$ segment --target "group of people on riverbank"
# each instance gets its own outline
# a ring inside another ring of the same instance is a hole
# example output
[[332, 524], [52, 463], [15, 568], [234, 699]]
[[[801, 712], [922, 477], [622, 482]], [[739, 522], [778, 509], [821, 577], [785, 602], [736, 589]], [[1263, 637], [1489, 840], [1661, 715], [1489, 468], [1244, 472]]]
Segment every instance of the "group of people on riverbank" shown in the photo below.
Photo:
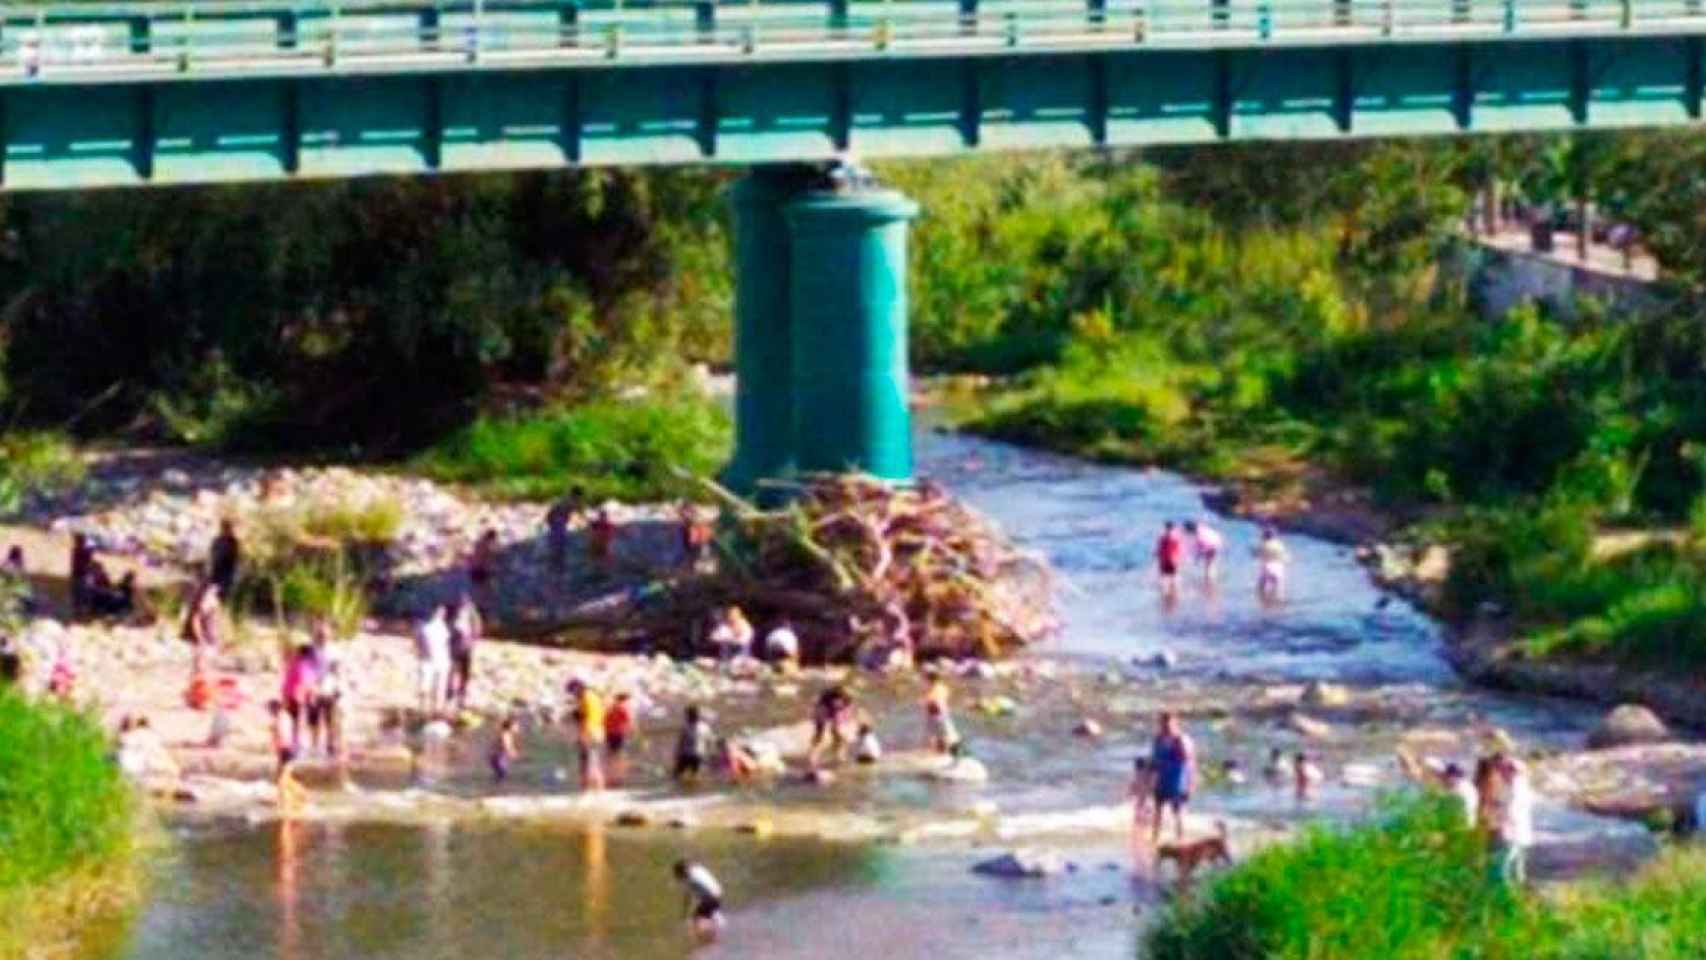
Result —
[[[1485, 837], [1494, 871], [1503, 882], [1516, 886], [1527, 882], [1527, 852], [1534, 842], [1534, 793], [1525, 765], [1502, 746], [1478, 758], [1471, 776], [1457, 762], [1419, 762], [1401, 749], [1398, 754], [1400, 768], [1409, 779], [1428, 788], [1444, 790], [1460, 801], [1467, 824]], [[1153, 855], [1167, 856], [1170, 848], [1160, 841], [1168, 812], [1172, 812], [1175, 838], [1173, 853], [1186, 841], [1184, 815], [1198, 783], [1199, 761], [1196, 745], [1173, 712], [1161, 711], [1149, 752], [1136, 758], [1129, 794], [1132, 803], [1134, 836], [1147, 839], [1146, 849]], [[1325, 779], [1318, 765], [1300, 750], [1288, 760], [1281, 749], [1274, 748], [1262, 772], [1266, 781], [1275, 786], [1291, 784], [1300, 802]], [[1238, 781], [1243, 777], [1235, 762], [1228, 760], [1223, 768], [1229, 780]]]
[[1477, 758], [1471, 773], [1455, 762], [1421, 762], [1401, 750], [1398, 755], [1401, 768], [1414, 782], [1446, 791], [1460, 801], [1467, 823], [1486, 839], [1495, 871], [1507, 884], [1521, 884], [1527, 881], [1527, 853], [1534, 841], [1534, 812], [1535, 796], [1525, 764], [1502, 746]]
[[[1160, 589], [1165, 602], [1174, 603], [1181, 593], [1181, 579], [1187, 566], [1194, 565], [1201, 583], [1211, 591], [1217, 585], [1226, 544], [1223, 535], [1206, 521], [1188, 520], [1181, 522], [1166, 520], [1154, 547], [1155, 565]], [[1264, 525], [1253, 554], [1257, 564], [1256, 593], [1262, 602], [1275, 605], [1284, 599], [1291, 555], [1275, 528]]]

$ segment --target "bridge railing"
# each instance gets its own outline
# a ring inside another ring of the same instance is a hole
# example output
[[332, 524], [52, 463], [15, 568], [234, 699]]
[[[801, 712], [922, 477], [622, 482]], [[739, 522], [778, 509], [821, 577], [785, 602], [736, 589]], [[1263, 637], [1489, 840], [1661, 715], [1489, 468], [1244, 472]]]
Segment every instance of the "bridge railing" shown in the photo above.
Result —
[[537, 0], [424, 4], [372, 2], [285, 5], [221, 1], [184, 4], [92, 4], [62, 7], [0, 7], [0, 81], [69, 80], [106, 75], [156, 76], [205, 71], [234, 74], [334, 71], [354, 63], [374, 68], [596, 62], [688, 62], [770, 56], [822, 58], [1081, 47], [1246, 45], [1570, 34], [1603, 35], [1646, 30], [1706, 33], [1706, 0], [826, 0], [765, 0], [761, 2], [565, 2]]

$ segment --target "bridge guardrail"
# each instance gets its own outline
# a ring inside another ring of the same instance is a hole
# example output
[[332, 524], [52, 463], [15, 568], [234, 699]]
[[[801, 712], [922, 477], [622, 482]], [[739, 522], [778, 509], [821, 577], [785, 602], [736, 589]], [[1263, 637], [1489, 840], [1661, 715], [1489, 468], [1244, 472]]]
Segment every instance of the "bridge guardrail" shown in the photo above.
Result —
[[861, 0], [732, 2], [570, 3], [546, 0], [417, 4], [382, 2], [288, 5], [218, 0], [184, 5], [146, 3], [0, 9], [0, 82], [73, 81], [84, 78], [153, 77], [208, 71], [236, 75], [333, 71], [355, 63], [376, 68], [432, 68], [462, 64], [691, 63], [758, 57], [816, 59], [913, 54], [930, 55], [1070, 47], [1092, 50], [1144, 45], [1193, 47], [1571, 35], [1601, 36], [1646, 29], [1706, 34], [1706, 0]]

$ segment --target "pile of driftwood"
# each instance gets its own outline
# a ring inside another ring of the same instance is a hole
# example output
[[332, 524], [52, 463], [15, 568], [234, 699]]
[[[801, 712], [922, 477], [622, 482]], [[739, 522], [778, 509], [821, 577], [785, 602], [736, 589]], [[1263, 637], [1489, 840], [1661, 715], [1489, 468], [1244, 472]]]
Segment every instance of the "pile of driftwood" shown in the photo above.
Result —
[[706, 487], [723, 505], [714, 569], [675, 580], [652, 611], [663, 621], [647, 632], [661, 642], [671, 632], [693, 647], [718, 609], [737, 604], [756, 628], [759, 637], [786, 616], [800, 639], [805, 660], [844, 661], [899, 654], [919, 660], [942, 657], [996, 657], [1044, 638], [1056, 630], [1051, 579], [1045, 562], [1013, 545], [995, 526], [930, 482], [901, 488], [860, 474], [806, 476], [783, 508], [764, 511], [719, 489]]

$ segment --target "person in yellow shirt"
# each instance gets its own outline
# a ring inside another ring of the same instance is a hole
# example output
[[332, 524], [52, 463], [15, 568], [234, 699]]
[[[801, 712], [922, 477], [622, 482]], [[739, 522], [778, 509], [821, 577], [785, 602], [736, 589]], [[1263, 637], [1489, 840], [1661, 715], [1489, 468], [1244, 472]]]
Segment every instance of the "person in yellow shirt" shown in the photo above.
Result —
[[577, 742], [579, 754], [582, 790], [601, 791], [605, 785], [602, 756], [605, 741], [606, 709], [602, 696], [579, 678], [570, 681], [568, 691], [575, 698], [574, 717], [577, 724]]

